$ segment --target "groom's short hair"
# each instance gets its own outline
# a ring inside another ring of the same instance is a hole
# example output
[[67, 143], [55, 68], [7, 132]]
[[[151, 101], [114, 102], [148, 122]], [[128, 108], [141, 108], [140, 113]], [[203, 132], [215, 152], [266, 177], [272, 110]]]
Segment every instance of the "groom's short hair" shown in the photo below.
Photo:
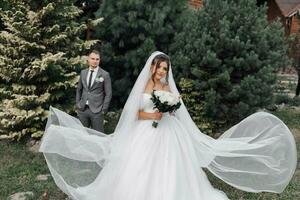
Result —
[[100, 57], [100, 52], [97, 50], [91, 50], [88, 54], [88, 56], [93, 53], [99, 55]]

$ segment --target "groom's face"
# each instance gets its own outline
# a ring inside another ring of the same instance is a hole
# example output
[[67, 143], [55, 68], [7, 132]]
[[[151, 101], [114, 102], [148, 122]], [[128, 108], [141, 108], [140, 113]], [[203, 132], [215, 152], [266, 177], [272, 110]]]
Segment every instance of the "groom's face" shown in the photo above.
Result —
[[95, 53], [91, 53], [88, 57], [88, 65], [93, 68], [95, 68], [99, 65], [100, 61], [100, 55], [99, 55]]

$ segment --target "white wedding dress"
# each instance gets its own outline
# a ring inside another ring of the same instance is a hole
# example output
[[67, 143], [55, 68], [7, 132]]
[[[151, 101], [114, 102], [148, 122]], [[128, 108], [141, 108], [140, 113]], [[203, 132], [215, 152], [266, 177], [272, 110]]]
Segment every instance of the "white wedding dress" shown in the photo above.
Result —
[[[129, 158], [116, 164], [122, 167], [112, 173], [118, 173], [118, 176], [114, 176], [109, 171], [107, 174], [104, 167], [103, 171], [103, 175], [100, 179], [95, 181], [95, 199], [112, 200], [202, 200], [221, 200], [228, 199], [224, 193], [216, 190], [211, 186], [204, 172], [199, 168], [191, 140], [186, 131], [178, 119], [165, 113], [157, 128], [152, 128], [152, 120], [141, 120], [137, 121], [135, 127], [132, 131], [131, 136], [131, 141], [128, 147], [129, 151], [123, 156]], [[144, 92], [142, 106], [145, 112], [154, 112], [153, 108], [153, 104], [150, 98], [152, 96]], [[105, 189], [107, 184], [106, 180], [112, 181], [113, 189]], [[100, 186], [103, 190], [98, 190]], [[105, 167], [110, 168], [109, 164]]]
[[[294, 138], [283, 122], [273, 115], [263, 112], [255, 113], [231, 128], [216, 140], [201, 133], [188, 115], [184, 103], [174, 116], [165, 113], [156, 128], [152, 127], [152, 120], [137, 120], [136, 115], [137, 111], [154, 112], [150, 94], [144, 93], [145, 79], [148, 79], [148, 68], [153, 58], [162, 52], [156, 52], [150, 56], [129, 97], [115, 131], [112, 135], [106, 135], [83, 127], [79, 120], [55, 108], [51, 108], [46, 131], [43, 137], [40, 149], [44, 154], [51, 173], [58, 187], [75, 200], [223, 200], [228, 199], [224, 193], [212, 187], [202, 168], [206, 168], [225, 182], [239, 189], [251, 192], [269, 191], [278, 193], [282, 192], [292, 177], [296, 167], [297, 155]], [[170, 73], [170, 81], [171, 91], [178, 94], [175, 84]]]

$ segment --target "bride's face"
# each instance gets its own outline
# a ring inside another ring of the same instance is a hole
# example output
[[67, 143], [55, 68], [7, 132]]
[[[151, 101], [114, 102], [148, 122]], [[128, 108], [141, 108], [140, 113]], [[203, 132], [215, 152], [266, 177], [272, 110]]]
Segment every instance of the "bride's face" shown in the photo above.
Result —
[[168, 66], [167, 62], [161, 62], [157, 68], [155, 74], [155, 79], [159, 80], [165, 77], [166, 77], [168, 70]]

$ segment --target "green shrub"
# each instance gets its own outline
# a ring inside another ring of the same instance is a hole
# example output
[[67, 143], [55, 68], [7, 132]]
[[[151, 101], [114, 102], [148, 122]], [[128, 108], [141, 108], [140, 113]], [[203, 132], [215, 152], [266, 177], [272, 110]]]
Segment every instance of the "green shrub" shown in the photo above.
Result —
[[0, 16], [4, 24], [4, 29], [0, 33], [0, 138], [9, 138], [18, 140], [24, 136], [40, 137], [43, 133], [47, 116], [47, 111], [50, 105], [60, 108], [67, 112], [74, 112], [75, 90], [79, 78], [78, 73], [83, 65], [84, 61], [80, 56], [88, 48], [97, 41], [83, 41], [80, 37], [87, 26], [83, 23], [77, 21], [82, 11], [72, 4], [76, 1], [69, 0], [61, 1], [46, 1], [38, 2], [36, 6], [32, 1], [7, 1], [11, 8], [0, 12]]
[[210, 0], [205, 3], [204, 8], [191, 13], [185, 21], [183, 30], [177, 34], [171, 49], [171, 55], [175, 69], [176, 77], [182, 77], [193, 80], [194, 84], [192, 92], [197, 92], [203, 118], [214, 123], [217, 127], [222, 124], [224, 119], [226, 124], [233, 124], [261, 108], [264, 108], [273, 103], [273, 86], [276, 82], [276, 71], [281, 67], [286, 66], [289, 61], [287, 55], [287, 44], [282, 26], [279, 22], [269, 23], [267, 19], [266, 10], [266, 6], [258, 7], [255, 0]]

